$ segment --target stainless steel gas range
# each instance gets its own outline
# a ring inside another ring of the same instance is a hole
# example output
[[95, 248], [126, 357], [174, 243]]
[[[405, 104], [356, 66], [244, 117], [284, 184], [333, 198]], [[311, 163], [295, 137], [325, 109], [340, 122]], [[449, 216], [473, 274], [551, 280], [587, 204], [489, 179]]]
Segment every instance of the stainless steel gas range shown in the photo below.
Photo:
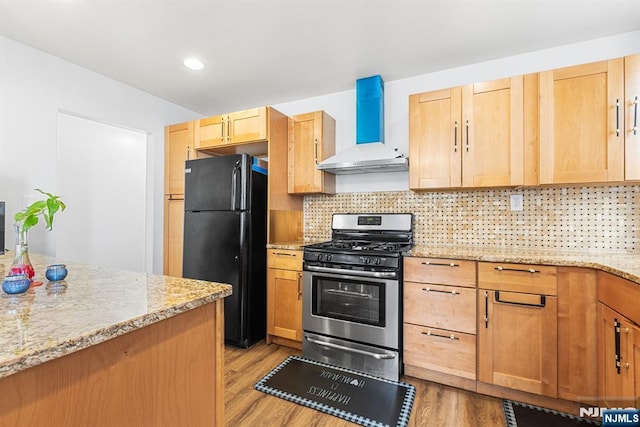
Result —
[[412, 224], [412, 214], [334, 214], [332, 218], [332, 241], [304, 246], [303, 255], [303, 355], [311, 359], [356, 370], [392, 380], [399, 380], [402, 367], [401, 351], [402, 343], [402, 252], [410, 249], [413, 243]]

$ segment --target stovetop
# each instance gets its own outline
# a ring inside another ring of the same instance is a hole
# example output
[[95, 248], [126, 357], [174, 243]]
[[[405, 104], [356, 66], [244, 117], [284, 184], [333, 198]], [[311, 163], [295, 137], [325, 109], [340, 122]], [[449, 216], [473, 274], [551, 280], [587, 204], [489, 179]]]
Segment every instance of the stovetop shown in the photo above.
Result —
[[334, 240], [305, 246], [305, 249], [309, 249], [314, 251], [318, 251], [336, 253], [348, 253], [352, 252], [356, 254], [368, 252], [367, 253], [375, 252], [378, 255], [389, 255], [393, 256], [393, 253], [399, 253], [411, 248], [410, 244], [403, 242], [371, 241], [352, 240]]

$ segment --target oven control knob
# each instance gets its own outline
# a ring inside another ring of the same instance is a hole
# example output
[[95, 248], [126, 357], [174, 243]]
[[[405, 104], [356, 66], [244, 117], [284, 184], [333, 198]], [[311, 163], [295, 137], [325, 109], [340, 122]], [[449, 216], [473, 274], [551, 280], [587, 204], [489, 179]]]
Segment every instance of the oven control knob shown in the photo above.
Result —
[[369, 257], [364, 257], [363, 260], [364, 264], [369, 264], [371, 260], [370, 259]]
[[379, 257], [378, 259], [377, 257], [373, 259], [373, 264], [378, 265], [379, 265], [381, 261]]
[[317, 253], [316, 258], [318, 261], [322, 261], [323, 257], [323, 255], [322, 254], [318, 254]]
[[331, 261], [332, 257], [332, 255], [331, 254], [327, 254], [326, 259], [327, 262]]

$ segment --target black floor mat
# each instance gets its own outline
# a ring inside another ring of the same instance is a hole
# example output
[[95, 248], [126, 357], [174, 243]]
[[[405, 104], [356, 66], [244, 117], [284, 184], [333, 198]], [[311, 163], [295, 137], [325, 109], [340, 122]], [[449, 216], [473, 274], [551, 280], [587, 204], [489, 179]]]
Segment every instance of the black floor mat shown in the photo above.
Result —
[[406, 427], [408, 423], [415, 395], [415, 386], [408, 384], [384, 379], [295, 356], [290, 356], [253, 386], [258, 390], [364, 426], [395, 426]]
[[601, 426], [600, 420], [591, 420], [552, 410], [509, 400], [504, 400], [503, 405], [507, 427], [586, 427]]

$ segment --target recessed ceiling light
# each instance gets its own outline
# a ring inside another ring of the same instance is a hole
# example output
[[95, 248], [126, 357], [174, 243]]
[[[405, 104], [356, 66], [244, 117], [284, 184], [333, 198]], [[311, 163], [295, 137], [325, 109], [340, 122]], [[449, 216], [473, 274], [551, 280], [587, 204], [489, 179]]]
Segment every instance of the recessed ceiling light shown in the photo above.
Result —
[[194, 57], [193, 57], [183, 60], [183, 62], [184, 66], [190, 69], [195, 70], [200, 70], [204, 68], [204, 64], [198, 59]]

